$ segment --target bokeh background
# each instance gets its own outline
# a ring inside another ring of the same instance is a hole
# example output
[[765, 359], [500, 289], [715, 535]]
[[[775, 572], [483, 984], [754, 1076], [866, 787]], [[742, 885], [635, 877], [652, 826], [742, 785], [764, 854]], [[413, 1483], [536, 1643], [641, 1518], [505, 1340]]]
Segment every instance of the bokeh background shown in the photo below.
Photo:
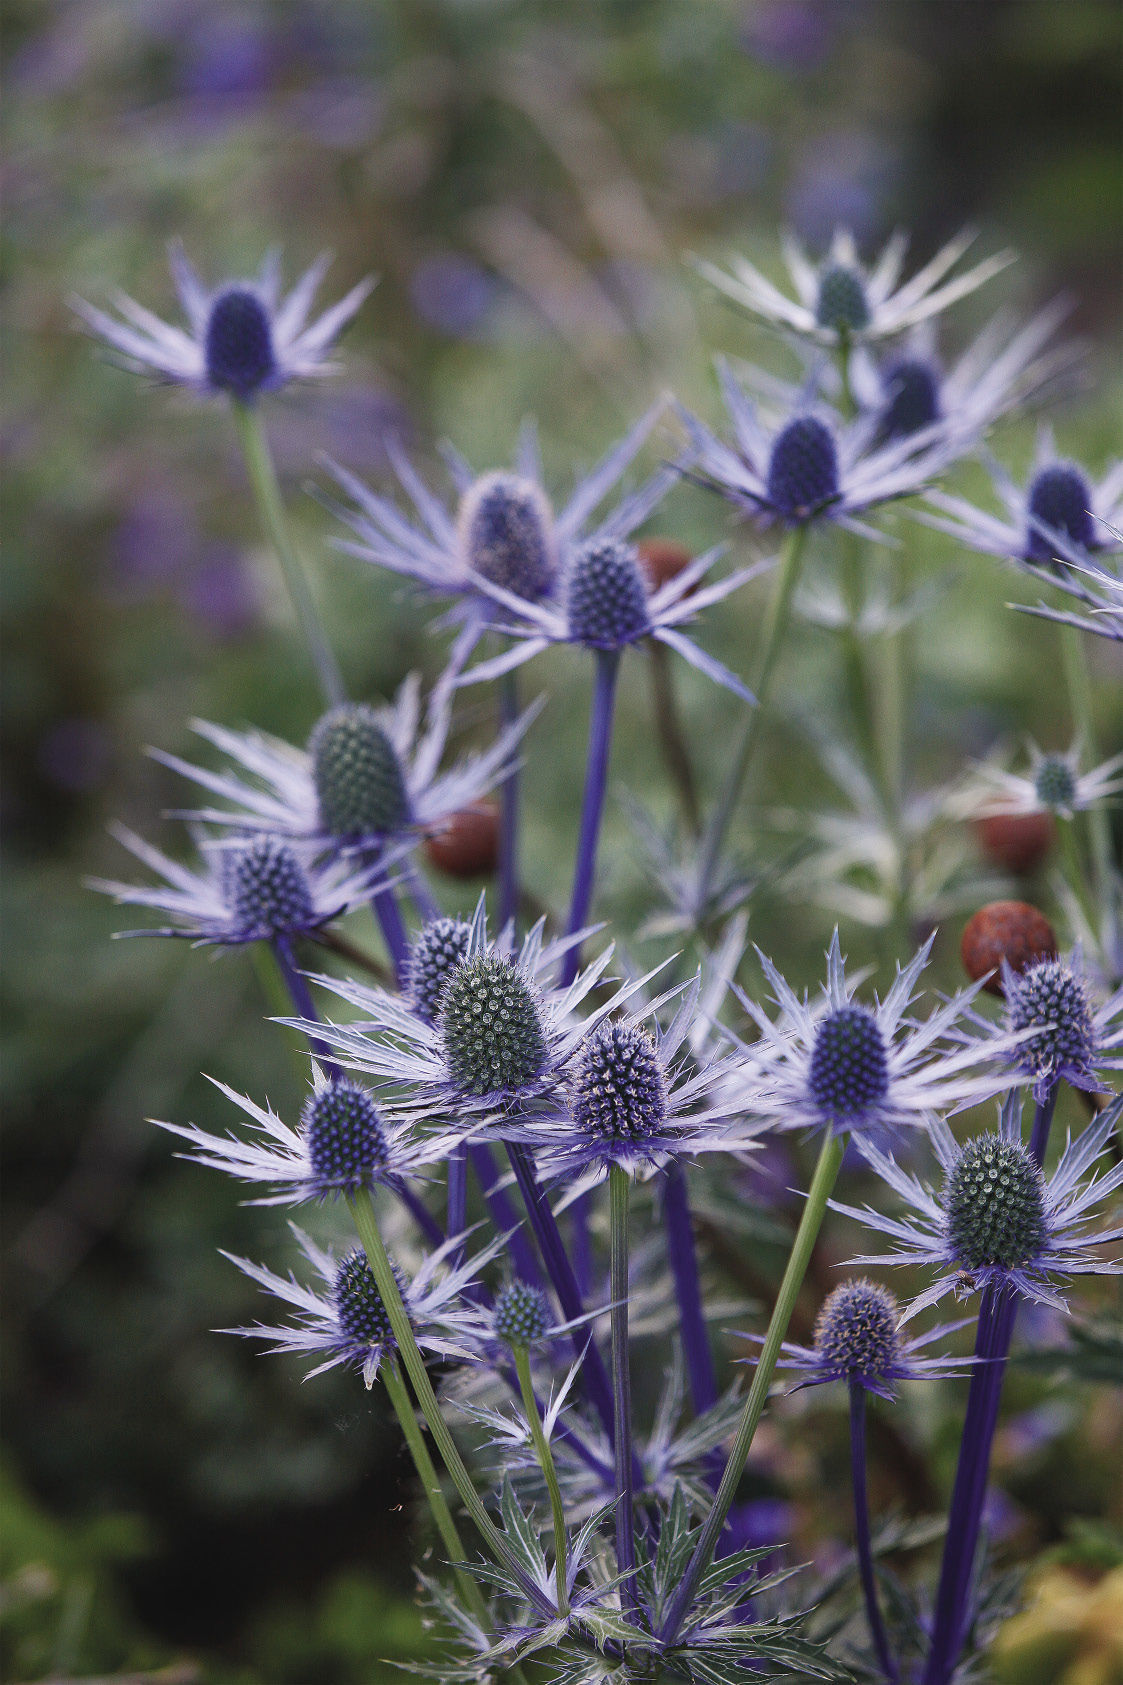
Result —
[[[423, 1659], [427, 1642], [411, 1597], [409, 1478], [381, 1403], [338, 1375], [302, 1387], [298, 1368], [210, 1332], [255, 1315], [254, 1294], [215, 1249], [284, 1256], [282, 1219], [240, 1209], [234, 1188], [181, 1164], [146, 1116], [226, 1124], [201, 1069], [285, 1107], [299, 1099], [299, 1066], [264, 1015], [252, 964], [167, 944], [110, 941], [122, 915], [82, 885], [85, 875], [129, 873], [104, 827], [118, 816], [168, 846], [175, 831], [157, 817], [183, 794], [143, 748], [187, 749], [192, 715], [306, 735], [317, 698], [253, 516], [227, 416], [121, 374], [74, 329], [68, 294], [106, 304], [115, 285], [170, 315], [165, 242], [178, 234], [210, 280], [254, 270], [268, 244], [282, 242], [290, 276], [330, 246], [337, 293], [371, 270], [382, 279], [345, 341], [346, 373], [327, 386], [270, 402], [269, 423], [297, 523], [354, 695], [385, 697], [412, 666], [433, 676], [440, 653], [421, 612], [394, 583], [325, 548], [328, 519], [305, 490], [323, 450], [384, 483], [387, 438], [401, 438], [434, 475], [446, 435], [482, 469], [506, 461], [521, 417], [538, 414], [548, 465], [562, 486], [666, 387], [716, 417], [709, 353], [720, 348], [785, 367], [776, 344], [710, 297], [684, 260], [740, 248], [774, 270], [781, 224], [820, 244], [842, 221], [869, 247], [902, 223], [922, 257], [968, 220], [986, 251], [1012, 243], [1023, 260], [955, 316], [961, 335], [1004, 300], [1023, 308], [1067, 291], [1088, 377], [1053, 412], [1062, 446], [1099, 473], [1119, 446], [1123, 13], [1110, 0], [384, 0], [276, 0], [268, 5], [179, 0], [12, 0], [7, 28], [5, 296], [5, 1223], [3, 1676], [11, 1681], [153, 1671], [168, 1684], [357, 1685], [388, 1677], [370, 1658]], [[917, 653], [913, 769], [919, 778], [951, 775], [967, 756], [1022, 730], [1063, 748], [1070, 729], [1055, 670], [1055, 631], [1005, 609], [1024, 581], [901, 523], [917, 571], [953, 572]], [[1000, 1469], [1022, 1554], [1045, 1548], [1081, 1515], [1092, 1534], [1120, 1517], [1111, 1485], [1118, 1417], [1105, 1387], [1029, 1392]], [[546, 902], [564, 900], [581, 772], [587, 672], [565, 652], [534, 669], [552, 701], [537, 728], [529, 773], [531, 883]], [[830, 917], [761, 895], [752, 932], [799, 979], [815, 977]], [[641, 664], [626, 676], [617, 766], [658, 812], [667, 810]], [[616, 806], [604, 852], [606, 898], [628, 926], [647, 902]], [[832, 671], [813, 638], [791, 661], [785, 684], [805, 722], [830, 719]], [[706, 769], [737, 707], [688, 674], [679, 696]], [[830, 796], [794, 725], [769, 789], [804, 804]], [[761, 600], [750, 592], [703, 631], [703, 641], [742, 670]], [[694, 544], [722, 536], [723, 512], [684, 489], [659, 526]], [[1105, 743], [1123, 743], [1118, 659], [1093, 648]], [[792, 1525], [811, 1539], [817, 1474], [805, 1450], [787, 1486], [809, 1500]], [[904, 1440], [883, 1450], [910, 1502], [930, 1501]], [[999, 452], [1019, 472], [1032, 454], [1032, 423], [1005, 429]], [[879, 957], [868, 932], [846, 928], [851, 953]], [[463, 738], [490, 729], [484, 705], [463, 715]], [[945, 1465], [956, 1443], [952, 1420], [935, 1426]], [[955, 982], [954, 939], [940, 962]]]

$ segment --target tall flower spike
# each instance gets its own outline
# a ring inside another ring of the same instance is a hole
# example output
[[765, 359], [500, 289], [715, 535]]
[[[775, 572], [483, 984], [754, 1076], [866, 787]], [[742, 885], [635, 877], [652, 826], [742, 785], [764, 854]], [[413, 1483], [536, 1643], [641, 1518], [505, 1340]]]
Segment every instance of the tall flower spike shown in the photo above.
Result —
[[721, 545], [705, 553], [650, 593], [638, 549], [618, 538], [593, 540], [574, 551], [569, 561], [561, 599], [531, 604], [486, 581], [480, 586], [492, 603], [489, 625], [512, 641], [512, 648], [467, 670], [460, 684], [490, 680], [527, 662], [555, 643], [570, 643], [598, 652], [620, 652], [648, 637], [671, 648], [707, 676], [750, 703], [755, 699], [742, 681], [680, 630], [702, 611], [773, 565], [770, 561], [748, 567], [706, 586], [700, 583], [724, 550]]
[[895, 1242], [890, 1252], [851, 1259], [859, 1265], [909, 1264], [935, 1267], [938, 1277], [907, 1306], [905, 1321], [952, 1292], [959, 1298], [975, 1289], [1008, 1286], [1029, 1299], [1064, 1309], [1063, 1284], [1074, 1274], [1123, 1274], [1123, 1257], [1107, 1258], [1102, 1249], [1123, 1239], [1123, 1227], [1090, 1233], [1092, 1208], [1123, 1185], [1123, 1164], [1097, 1175], [1095, 1169], [1123, 1110], [1123, 1097], [1117, 1098], [1073, 1141], [1070, 1137], [1051, 1176], [1045, 1179], [1021, 1139], [1021, 1098], [1014, 1093], [1002, 1106], [998, 1131], [974, 1137], [961, 1146], [943, 1119], [932, 1122], [931, 1137], [943, 1178], [942, 1185], [931, 1187], [868, 1142], [859, 1143], [868, 1163], [909, 1210], [904, 1218], [832, 1201], [834, 1208]]
[[451, 604], [451, 619], [462, 627], [451, 665], [454, 670], [467, 659], [496, 608], [489, 587], [509, 593], [519, 604], [555, 601], [575, 550], [584, 544], [626, 539], [650, 515], [677, 477], [665, 466], [603, 513], [603, 506], [644, 445], [663, 410], [662, 401], [653, 407], [556, 506], [546, 489], [535, 427], [530, 423], [522, 429], [513, 470], [494, 470], [478, 476], [457, 452], [445, 450], [457, 499], [451, 508], [425, 485], [403, 454], [391, 447], [391, 464], [416, 513], [416, 522], [405, 517], [393, 502], [373, 492], [345, 469], [332, 462], [330, 470], [351, 504], [331, 502], [329, 506], [356, 538], [335, 541], [338, 549], [408, 578], [424, 596]]
[[235, 945], [313, 933], [369, 897], [379, 880], [375, 868], [349, 869], [345, 863], [322, 863], [307, 846], [268, 834], [222, 840], [199, 841], [199, 865], [194, 869], [178, 863], [122, 826], [110, 827], [123, 846], [163, 881], [154, 886], [131, 885], [109, 880], [91, 879], [91, 886], [113, 896], [116, 902], [146, 906], [172, 917], [173, 925], [129, 933], [188, 937], [199, 943]]
[[214, 1084], [247, 1118], [250, 1134], [215, 1136], [195, 1126], [162, 1122], [159, 1126], [187, 1142], [191, 1150], [186, 1156], [194, 1162], [227, 1174], [239, 1181], [270, 1190], [250, 1203], [274, 1205], [336, 1199], [410, 1176], [447, 1155], [450, 1140], [437, 1129], [418, 1137], [393, 1110], [377, 1105], [368, 1090], [350, 1078], [324, 1077], [314, 1066], [314, 1086], [303, 1107], [298, 1128], [290, 1127], [268, 1107], [262, 1107], [219, 1081]]
[[[263, 1289], [297, 1311], [292, 1324], [272, 1325], [258, 1323], [225, 1331], [269, 1342], [267, 1350], [278, 1353], [290, 1352], [318, 1359], [310, 1377], [342, 1364], [360, 1371], [368, 1388], [372, 1386], [382, 1362], [394, 1352], [396, 1343], [366, 1255], [356, 1250], [338, 1259], [293, 1225], [300, 1250], [320, 1280], [320, 1287], [306, 1286], [291, 1274], [283, 1276], [243, 1258], [223, 1254]], [[441, 1358], [467, 1359], [477, 1352], [490, 1332], [476, 1307], [464, 1301], [464, 1293], [503, 1244], [500, 1239], [472, 1258], [457, 1263], [464, 1237], [456, 1235], [427, 1256], [411, 1279], [395, 1265], [395, 1274], [418, 1347]]]
[[985, 283], [1013, 261], [1013, 253], [1000, 253], [953, 277], [951, 273], [975, 237], [967, 231], [950, 241], [908, 281], [899, 281], [908, 241], [902, 233], [894, 234], [873, 266], [862, 265], [853, 236], [842, 229], [834, 234], [828, 254], [821, 264], [813, 264], [793, 235], [785, 238], [784, 253], [795, 297], [785, 294], [744, 258], [733, 257], [729, 272], [705, 261], [696, 265], [701, 275], [736, 304], [774, 326], [827, 346], [895, 337], [938, 314]]
[[[971, 1360], [927, 1355], [928, 1347], [964, 1327], [966, 1323], [941, 1324], [916, 1337], [908, 1337], [902, 1325], [902, 1308], [890, 1290], [865, 1278], [853, 1278], [836, 1287], [824, 1301], [815, 1324], [813, 1345], [808, 1347], [785, 1341], [778, 1368], [798, 1371], [802, 1377], [793, 1390], [840, 1381], [854, 1383], [888, 1401], [895, 1398], [898, 1383], [905, 1380], [936, 1379], [963, 1375]], [[751, 1336], [756, 1345], [761, 1337]]]
[[449, 686], [439, 683], [422, 724], [419, 677], [412, 674], [401, 686], [392, 704], [382, 709], [351, 703], [328, 712], [315, 727], [305, 752], [260, 732], [237, 732], [205, 722], [194, 722], [195, 731], [229, 758], [231, 769], [217, 772], [156, 750], [156, 758], [220, 798], [223, 805], [203, 809], [190, 816], [243, 831], [264, 830], [334, 852], [353, 844], [379, 846], [387, 862], [419, 845], [428, 829], [437, 828], [500, 781], [514, 763], [517, 746], [538, 708], [530, 707], [482, 753], [467, 755], [443, 774], [439, 769], [450, 725]]
[[333, 343], [370, 292], [375, 281], [366, 278], [316, 320], [308, 321], [313, 297], [331, 259], [321, 255], [286, 297], [281, 298], [278, 253], [268, 253], [255, 280], [228, 282], [210, 291], [203, 285], [177, 241], [170, 249], [171, 272], [189, 325], [187, 330], [167, 324], [123, 293], [116, 298], [119, 320], [77, 298], [72, 306], [92, 332], [108, 344], [130, 368], [210, 396], [228, 396], [246, 404], [293, 381], [315, 379], [335, 372], [337, 366], [326, 357]]
[[922, 430], [887, 440], [880, 438], [878, 418], [864, 414], [847, 424], [828, 406], [802, 391], [782, 416], [767, 420], [737, 381], [729, 365], [718, 360], [719, 379], [733, 434], [727, 443], [686, 410], [679, 411], [689, 436], [690, 452], [679, 464], [684, 475], [720, 493], [747, 517], [794, 527], [828, 520], [866, 536], [881, 536], [857, 519], [864, 512], [886, 502], [916, 495], [963, 450], [963, 443], [938, 421]]

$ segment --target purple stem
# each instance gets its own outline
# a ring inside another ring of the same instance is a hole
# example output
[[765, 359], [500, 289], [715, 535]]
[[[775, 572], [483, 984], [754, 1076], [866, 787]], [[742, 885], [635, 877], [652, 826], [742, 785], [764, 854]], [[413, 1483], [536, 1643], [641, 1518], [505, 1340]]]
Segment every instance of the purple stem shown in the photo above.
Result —
[[432, 892], [424, 875], [413, 861], [408, 861], [403, 867], [403, 876], [420, 922], [426, 923], [440, 916], [440, 908]]
[[396, 1179], [388, 1184], [412, 1215], [428, 1241], [435, 1247], [442, 1245], [446, 1237], [439, 1223], [428, 1210], [420, 1198], [408, 1185], [404, 1180]]
[[546, 1286], [534, 1249], [527, 1238], [523, 1224], [507, 1189], [500, 1185], [500, 1175], [490, 1148], [486, 1143], [473, 1143], [468, 1148], [469, 1158], [496, 1229], [508, 1236], [508, 1245], [516, 1275], [540, 1289]]
[[614, 1163], [609, 1169], [611, 1258], [610, 1273], [614, 1427], [614, 1487], [616, 1499], [615, 1524], [618, 1572], [626, 1576], [620, 1589], [624, 1608], [637, 1608], [633, 1467], [629, 1346], [628, 1342], [630, 1281], [628, 1232], [630, 1182], [627, 1172]]
[[[447, 1210], [446, 1227], [449, 1236], [462, 1235], [467, 1223], [467, 1159], [465, 1146], [461, 1144], [452, 1151], [448, 1161], [447, 1186]], [[458, 1248], [457, 1259], [462, 1255], [462, 1250]]]
[[666, 1229], [667, 1250], [678, 1302], [680, 1329], [693, 1407], [696, 1414], [702, 1414], [717, 1402], [718, 1393], [714, 1365], [703, 1310], [696, 1251], [684, 1171], [677, 1160], [668, 1167], [663, 1186], [663, 1212]]
[[[991, 1454], [1009, 1350], [1019, 1302], [1019, 1293], [1003, 1283], [984, 1290], [979, 1312], [973, 1368], [935, 1606], [931, 1646], [922, 1685], [949, 1685], [959, 1656], [967, 1623], [969, 1596], [984, 1507]], [[1039, 1167], [1044, 1160], [1059, 1087], [1056, 1083], [1036, 1106], [1028, 1150]]]
[[891, 1653], [879, 1606], [871, 1542], [866, 1469], [866, 1389], [856, 1380], [849, 1384], [850, 1408], [851, 1469], [858, 1563], [869, 1628], [882, 1670], [891, 1685], [897, 1685], [899, 1672]]
[[[273, 953], [295, 1009], [300, 1017], [310, 1023], [318, 1021], [318, 1015], [305, 979], [295, 962], [290, 937], [276, 934], [271, 943]], [[308, 1040], [311, 1051], [330, 1076], [337, 1078], [342, 1074], [325, 1042], [309, 1034]]]
[[[620, 650], [596, 651], [596, 670], [591, 713], [587, 766], [567, 933], [571, 934], [586, 925], [592, 898], [598, 841], [606, 791], [608, 766], [612, 735], [616, 683], [620, 660]], [[566, 987], [573, 981], [580, 966], [580, 950], [574, 945], [563, 958], [560, 979], [561, 986]]]
[[[513, 763], [500, 788], [499, 885], [499, 929], [517, 917], [519, 901], [518, 848], [519, 768]], [[500, 726], [503, 730], [514, 724], [518, 717], [518, 687], [516, 674], [512, 671], [501, 676], [499, 683]]]
[[[562, 1237], [549, 1204], [539, 1184], [526, 1148], [508, 1142], [508, 1152], [524, 1204], [542, 1259], [566, 1321], [584, 1317], [584, 1305]], [[576, 1357], [583, 1358], [582, 1377], [589, 1397], [610, 1439], [614, 1438], [612, 1390], [604, 1363], [594, 1340], [590, 1339], [587, 1328], [577, 1327], [571, 1330], [570, 1337]]]
[[394, 891], [390, 887], [374, 892], [371, 905], [391, 959], [399, 987], [404, 985], [407, 974], [410, 945]]

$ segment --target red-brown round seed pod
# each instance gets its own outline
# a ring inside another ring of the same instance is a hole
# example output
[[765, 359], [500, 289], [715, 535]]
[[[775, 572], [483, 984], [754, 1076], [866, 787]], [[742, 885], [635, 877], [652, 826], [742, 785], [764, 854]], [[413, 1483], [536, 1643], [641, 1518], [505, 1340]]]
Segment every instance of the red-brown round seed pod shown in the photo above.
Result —
[[1038, 909], [1025, 902], [1010, 900], [992, 902], [975, 913], [966, 926], [961, 941], [961, 958], [968, 975], [974, 982], [991, 973], [984, 985], [986, 991], [998, 996], [1003, 994], [1001, 968], [1004, 959], [1015, 972], [1022, 972], [1032, 963], [1047, 957], [1056, 957], [1058, 950], [1055, 934], [1049, 922]]
[[481, 799], [452, 815], [442, 828], [427, 837], [424, 846], [427, 858], [434, 868], [453, 878], [470, 878], [493, 874], [498, 862], [500, 821], [497, 802]]
[[976, 834], [982, 851], [994, 864], [1015, 875], [1030, 875], [1037, 869], [1051, 851], [1055, 838], [1055, 823], [1050, 813], [1042, 811], [1023, 813], [995, 813], [978, 819], [975, 823]]
[[[653, 593], [679, 575], [695, 558], [687, 547], [675, 540], [655, 537], [637, 542], [636, 547], [649, 589]], [[686, 594], [690, 594], [696, 587], [692, 585]]]

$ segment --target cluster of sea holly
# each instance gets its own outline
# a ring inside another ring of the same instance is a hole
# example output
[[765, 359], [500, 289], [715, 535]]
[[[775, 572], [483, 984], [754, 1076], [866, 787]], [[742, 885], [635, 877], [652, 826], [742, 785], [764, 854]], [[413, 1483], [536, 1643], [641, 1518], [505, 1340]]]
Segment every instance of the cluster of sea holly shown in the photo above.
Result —
[[[265, 525], [281, 560], [328, 705], [301, 748], [260, 733], [201, 726], [220, 768], [163, 757], [211, 800], [194, 815], [199, 860], [188, 866], [121, 832], [158, 884], [101, 886], [166, 916], [165, 934], [271, 950], [311, 1053], [311, 1090], [296, 1124], [225, 1088], [243, 1126], [228, 1136], [169, 1122], [196, 1160], [248, 1183], [266, 1203], [335, 1203], [352, 1239], [337, 1253], [300, 1231], [298, 1273], [235, 1260], [289, 1315], [239, 1332], [385, 1384], [431, 1506], [444, 1568], [424, 1580], [448, 1646], [441, 1677], [565, 1681], [879, 1677], [944, 1685], [981, 1644], [979, 1548], [990, 1451], [1018, 1304], [1026, 1298], [1062, 1309], [1073, 1276], [1123, 1270], [1094, 1214], [1123, 1184], [1103, 1156], [1123, 1109], [1107, 1092], [1123, 1064], [1122, 901], [1105, 819], [1123, 757], [1097, 764], [1086, 709], [1078, 750], [1040, 754], [1024, 775], [987, 763], [959, 789], [921, 798], [903, 791], [901, 742], [885, 744], [867, 646], [879, 638], [891, 656], [916, 595], [879, 596], [865, 553], [885, 535], [869, 521], [891, 500], [917, 499], [919, 519], [1013, 562], [1061, 599], [1029, 609], [1057, 620], [1077, 676], [1080, 631], [1123, 638], [1117, 547], [1123, 464], [1095, 482], [1042, 435], [1030, 482], [1020, 487], [988, 456], [1001, 514], [974, 507], [939, 484], [1005, 414], [1039, 398], [1070, 364], [1052, 305], [1019, 327], [1002, 315], [952, 361], [940, 360], [936, 329], [946, 310], [1003, 268], [1004, 256], [963, 270], [960, 240], [903, 280], [904, 242], [894, 239], [870, 268], [843, 234], [818, 265], [791, 242], [789, 293], [742, 260], [702, 272], [734, 302], [772, 324], [804, 364], [796, 383], [721, 365], [726, 432], [682, 412], [677, 459], [621, 495], [615, 491], [665, 412], [652, 409], [557, 506], [544, 484], [534, 432], [524, 431], [513, 467], [477, 474], [451, 451], [452, 505], [397, 452], [390, 459], [413, 513], [334, 466], [342, 550], [406, 577], [454, 631], [447, 666], [425, 699], [414, 676], [387, 708], [348, 699], [289, 536], [260, 412], [267, 392], [329, 372], [328, 352], [368, 286], [310, 320], [320, 263], [283, 299], [272, 259], [257, 279], [207, 290], [178, 248], [172, 266], [189, 327], [171, 327], [125, 297], [118, 318], [80, 304], [86, 323], [132, 366], [230, 402]], [[1024, 852], [1066, 842], [1059, 905], [1080, 944], [1062, 955], [1045, 915], [1021, 901], [984, 906], [964, 932], [965, 991], [917, 1006], [932, 937], [905, 961], [882, 997], [847, 972], [836, 930], [820, 992], [802, 996], [758, 953], [770, 1000], [759, 996], [741, 908], [753, 889], [728, 844], [774, 699], [777, 657], [799, 614], [836, 631], [850, 676], [854, 751], [834, 746], [832, 767], [852, 770], [857, 813], [800, 820], [813, 845], [783, 890], [823, 894], [882, 932], [898, 960], [915, 922], [979, 898], [961, 864], [917, 870], [932, 825], [968, 813]], [[638, 645], [664, 664], [670, 650], [739, 699], [742, 725], [707, 823], [665, 668], [656, 690], [661, 740], [683, 809], [681, 843], [636, 817], [661, 893], [651, 928], [681, 935], [681, 951], [645, 972], [597, 934], [596, 870], [621, 655]], [[774, 1572], [778, 1539], [750, 1542], [733, 1501], [778, 1369], [846, 1388], [851, 1421], [855, 1564], [853, 1606], [828, 1597], [812, 1570]], [[961, 1449], [938, 1576], [885, 1593], [865, 1487], [866, 1396], [892, 1402], [901, 1383], [942, 1377], [967, 1389]], [[537, 747], [515, 673], [555, 642], [591, 652], [589, 748], [568, 912], [523, 920], [517, 758]], [[765, 1334], [734, 1337], [711, 1297], [691, 1195], [717, 1163], [726, 1211], [748, 1198], [753, 1157], [801, 1138], [817, 1153]], [[673, 543], [632, 539], [683, 476], [715, 490], [746, 524], [779, 537], [779, 556], [714, 576], [724, 546], [693, 559]], [[785, 1339], [828, 1206], [888, 1242], [861, 1267], [919, 1266], [921, 1285], [905, 1303], [865, 1275], [843, 1279], [821, 1306], [809, 1346]], [[750, 672], [731, 673], [686, 628], [758, 574], [772, 593]], [[460, 687], [495, 683], [501, 726], [490, 747], [447, 764], [446, 738]], [[432, 866], [494, 872], [495, 894], [466, 920], [443, 911], [431, 883]], [[833, 526], [852, 548], [848, 599], [808, 575], [816, 535]], [[633, 1370], [636, 1338], [661, 1340], [671, 1377], [657, 1404]], [[831, 1197], [849, 1143], [876, 1201], [856, 1208]], [[383, 954], [338, 938], [335, 921], [368, 903]], [[966, 1320], [914, 1332], [913, 1318], [948, 1294], [977, 1305]], [[1092, 1120], [1051, 1146], [1052, 1114], [1067, 1087]], [[997, 1099], [999, 1126], [959, 1138], [948, 1116]], [[313, 967], [314, 945], [368, 974]], [[944, 1348], [971, 1321], [974, 1355]]]

